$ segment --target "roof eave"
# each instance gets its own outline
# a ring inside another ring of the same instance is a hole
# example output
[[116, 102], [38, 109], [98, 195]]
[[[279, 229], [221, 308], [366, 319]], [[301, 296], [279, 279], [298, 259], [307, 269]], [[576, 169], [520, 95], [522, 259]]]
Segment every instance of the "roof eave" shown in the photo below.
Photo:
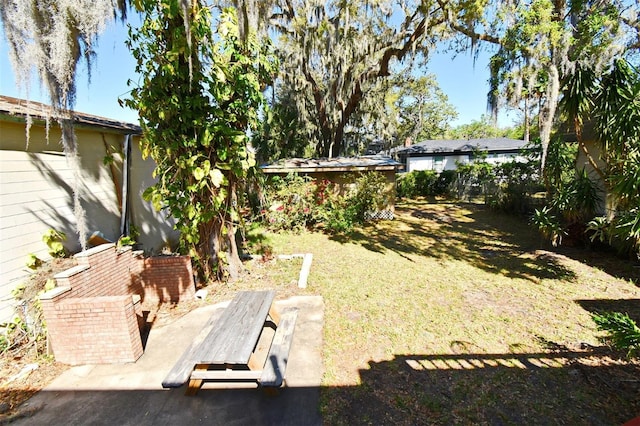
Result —
[[297, 168], [287, 167], [263, 167], [262, 169], [264, 173], [268, 174], [299, 173], [309, 173], [332, 172], [344, 172], [367, 171], [394, 171], [402, 165], [378, 165], [376, 166], [352, 166], [330, 167], [301, 167]]

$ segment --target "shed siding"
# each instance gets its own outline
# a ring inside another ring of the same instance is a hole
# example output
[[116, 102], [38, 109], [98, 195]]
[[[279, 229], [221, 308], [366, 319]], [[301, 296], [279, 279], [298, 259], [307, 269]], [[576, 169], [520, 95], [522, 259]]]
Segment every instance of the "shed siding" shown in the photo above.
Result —
[[173, 229], [175, 221], [167, 216], [164, 211], [157, 212], [150, 203], [143, 200], [142, 195], [145, 190], [157, 181], [152, 174], [155, 167], [155, 162], [149, 158], [143, 160], [139, 145], [137, 142], [132, 144], [131, 157], [132, 165], [130, 171], [130, 191], [129, 198], [131, 223], [141, 232], [137, 240], [148, 254], [158, 254], [166, 245], [175, 250], [180, 236], [179, 232]]
[[[42, 240], [43, 233], [51, 228], [65, 233], [67, 237], [66, 247], [72, 254], [80, 250], [80, 244], [76, 231], [76, 221], [73, 212], [73, 172], [64, 155], [60, 141], [61, 135], [57, 125], [52, 124], [48, 144], [44, 127], [33, 125], [30, 130], [30, 141], [26, 142], [24, 123], [0, 121], [0, 323], [10, 320], [13, 314], [11, 290], [28, 276], [30, 271], [24, 266], [28, 255], [32, 253], [43, 259], [48, 259], [46, 244]], [[119, 195], [121, 191], [124, 135], [109, 132], [103, 133], [96, 129], [77, 129], [81, 183], [88, 235], [98, 230], [108, 239], [115, 241], [120, 237], [120, 210]], [[155, 182], [151, 174], [156, 164], [150, 159], [143, 160], [136, 137], [132, 142], [130, 176], [129, 211], [130, 223], [142, 233], [136, 240], [147, 253], [156, 253], [169, 244], [174, 249], [180, 234], [173, 229], [173, 221], [144, 201], [141, 196], [144, 190]], [[113, 156], [112, 167], [103, 163], [106, 155], [105, 142]]]

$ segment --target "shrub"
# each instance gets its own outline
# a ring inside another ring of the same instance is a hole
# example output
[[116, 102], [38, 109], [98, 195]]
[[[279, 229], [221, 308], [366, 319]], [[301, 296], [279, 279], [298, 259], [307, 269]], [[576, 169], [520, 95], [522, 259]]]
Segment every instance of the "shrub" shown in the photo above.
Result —
[[490, 203], [491, 207], [508, 213], [523, 214], [530, 214], [534, 209], [534, 194], [544, 190], [544, 188], [540, 181], [538, 167], [538, 163], [534, 161], [525, 162], [511, 161], [499, 165], [494, 168], [495, 180], [495, 190], [491, 197]]
[[418, 194], [416, 186], [416, 172], [407, 172], [409, 173], [398, 174], [396, 180], [396, 195], [400, 198], [415, 198]]
[[438, 174], [432, 170], [419, 170], [401, 174], [397, 176], [397, 185], [396, 189], [398, 198], [414, 198], [418, 196], [430, 196], [435, 195], [435, 189], [438, 178]]
[[284, 230], [297, 231], [322, 228], [330, 232], [349, 232], [355, 224], [364, 222], [367, 213], [375, 211], [386, 206], [389, 196], [386, 192], [387, 182], [383, 174], [376, 173], [363, 173], [357, 176], [345, 175], [347, 190], [341, 194], [337, 185], [326, 180], [316, 181], [309, 177], [303, 177], [296, 174], [290, 174], [283, 178], [275, 177], [265, 187], [265, 205], [261, 212], [262, 220], [268, 228], [275, 231]]
[[262, 212], [265, 223], [270, 229], [298, 231], [314, 226], [324, 218], [323, 206], [332, 190], [331, 185], [327, 182], [323, 181], [318, 184], [310, 178], [294, 174], [290, 174], [283, 178], [275, 176], [271, 181], [266, 192], [266, 208]]
[[438, 176], [434, 184], [433, 189], [433, 195], [449, 195], [451, 192], [451, 187], [454, 181], [457, 173], [453, 170], [443, 170]]
[[557, 217], [552, 213], [551, 209], [546, 206], [541, 209], [536, 209], [531, 219], [531, 223], [540, 231], [544, 238], [549, 239], [554, 247], [561, 245], [563, 237], [567, 234]]
[[372, 172], [368, 173], [362, 173], [356, 178], [355, 185], [355, 192], [347, 196], [349, 203], [355, 206], [357, 220], [361, 223], [365, 221], [367, 213], [371, 213], [379, 211], [385, 208], [390, 200], [390, 195], [386, 193], [387, 183], [385, 176], [379, 173]]
[[602, 314], [593, 314], [592, 317], [597, 326], [598, 330], [608, 333], [603, 340], [608, 343], [616, 349], [626, 351], [628, 357], [637, 356], [640, 352], [640, 329], [634, 321], [626, 314], [618, 312], [611, 312]]
[[434, 190], [438, 177], [437, 173], [432, 170], [423, 170], [415, 172], [415, 182], [417, 194], [423, 196], [428, 196], [435, 195]]
[[455, 194], [457, 198], [470, 200], [472, 198], [481, 194], [487, 195], [486, 187], [488, 183], [494, 180], [493, 171], [493, 166], [483, 161], [466, 164], [462, 164], [458, 163], [455, 173], [455, 177], [453, 183], [453, 188], [455, 188]]

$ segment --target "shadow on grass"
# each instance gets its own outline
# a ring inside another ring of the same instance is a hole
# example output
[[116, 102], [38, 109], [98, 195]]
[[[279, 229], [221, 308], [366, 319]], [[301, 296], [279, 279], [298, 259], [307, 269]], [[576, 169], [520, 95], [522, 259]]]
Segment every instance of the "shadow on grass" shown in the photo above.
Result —
[[574, 280], [576, 276], [574, 272], [561, 264], [556, 257], [546, 252], [538, 250], [540, 239], [522, 218], [514, 217], [489, 210], [480, 205], [443, 202], [428, 203], [410, 201], [398, 205], [396, 211], [396, 220], [367, 225], [345, 236], [332, 236], [333, 240], [343, 243], [349, 242], [358, 244], [371, 251], [382, 253], [392, 251], [411, 261], [416, 261], [415, 256], [424, 256], [438, 259], [442, 261], [455, 260], [464, 261], [486, 271], [512, 278], [521, 278], [536, 282], [542, 279]]
[[593, 314], [595, 313], [602, 314], [608, 312], [618, 312], [625, 313], [638, 324], [640, 324], [640, 299], [595, 299], [593, 300], [577, 300], [576, 302], [584, 309]]
[[622, 258], [613, 250], [602, 246], [599, 250], [587, 248], [561, 247], [557, 251], [563, 255], [582, 263], [589, 265], [604, 272], [613, 277], [629, 281], [640, 288], [640, 262]]
[[428, 355], [396, 355], [391, 361], [369, 362], [369, 368], [361, 371], [361, 385], [353, 388], [341, 387], [323, 389], [323, 400], [331, 402], [331, 412], [325, 414], [325, 424], [399, 424], [406, 425], [429, 424], [586, 424], [595, 425], [620, 424], [640, 414], [640, 399], [638, 382], [627, 380], [634, 377], [627, 366], [608, 362], [608, 357], [592, 352], [563, 351], [554, 353]]
[[[640, 414], [640, 387], [636, 379], [640, 368], [617, 363], [597, 348], [591, 352], [573, 351], [560, 351], [548, 353], [496, 354], [475, 353], [465, 354], [401, 354], [380, 362], [370, 361], [367, 368], [360, 371], [360, 384], [352, 386], [296, 387], [282, 389], [278, 395], [270, 395], [255, 389], [201, 389], [196, 396], [186, 397], [182, 388], [172, 390], [148, 389], [98, 390], [64, 389], [41, 392], [21, 408], [22, 417], [15, 419], [15, 424], [90, 424], [183, 425], [200, 424], [279, 425], [339, 425], [392, 424], [397, 425], [500, 424], [582, 424], [599, 425], [620, 424]], [[322, 417], [319, 410], [320, 399], [325, 409]]]

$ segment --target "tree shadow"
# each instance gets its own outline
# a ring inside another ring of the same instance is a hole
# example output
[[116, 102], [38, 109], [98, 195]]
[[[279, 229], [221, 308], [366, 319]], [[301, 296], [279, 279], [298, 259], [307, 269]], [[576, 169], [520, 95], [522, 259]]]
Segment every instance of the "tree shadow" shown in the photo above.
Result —
[[589, 300], [576, 300], [576, 302], [584, 309], [593, 314], [602, 314], [608, 312], [617, 312], [626, 313], [636, 324], [640, 324], [640, 299], [593, 299]]
[[489, 210], [480, 205], [443, 202], [429, 203], [411, 201], [399, 204], [396, 209], [396, 220], [391, 222], [368, 224], [346, 236], [332, 236], [332, 240], [342, 243], [356, 243], [369, 250], [380, 253], [391, 251], [411, 261], [417, 261], [415, 256], [425, 256], [443, 261], [452, 260], [463, 260], [483, 270], [508, 277], [525, 279], [537, 283], [544, 279], [574, 280], [576, 276], [572, 270], [566, 267], [551, 253], [540, 249], [539, 239], [523, 219]]
[[[63, 202], [54, 204], [49, 200], [38, 200], [45, 207], [38, 209], [28, 207], [26, 208], [38, 221], [55, 230], [64, 232], [67, 236], [65, 246], [70, 253], [79, 250], [81, 244], [77, 237], [76, 219], [73, 211], [74, 197], [72, 182], [65, 179], [65, 175], [56, 170], [40, 155], [29, 153], [28, 155], [31, 161], [45, 180], [54, 184], [65, 197]], [[86, 214], [87, 238], [95, 231], [100, 231], [107, 238], [115, 242], [119, 237], [119, 228], [120, 216], [117, 205], [111, 199], [107, 200], [99, 199], [95, 193], [85, 188], [81, 195], [81, 204]], [[110, 207], [109, 202], [113, 203]]]
[[594, 248], [588, 247], [567, 247], [561, 246], [556, 251], [561, 254], [579, 262], [586, 264], [605, 272], [609, 275], [616, 278], [626, 280], [632, 283], [637, 287], [640, 287], [640, 262], [622, 258], [612, 249], [604, 247], [598, 247]]
[[360, 370], [360, 383], [356, 385], [285, 387], [275, 395], [252, 388], [239, 388], [226, 384], [210, 388], [205, 385], [195, 396], [184, 396], [185, 387], [170, 390], [131, 388], [112, 390], [86, 389], [58, 389], [41, 392], [24, 406], [12, 423], [18, 425], [63, 423], [72, 425], [89, 424], [133, 424], [146, 425], [169, 424], [315, 425], [327, 424], [356, 425], [387, 424], [399, 425], [504, 424], [576, 424], [602, 425], [622, 424], [640, 413], [640, 386], [637, 379], [640, 366], [617, 363], [600, 347], [588, 351], [563, 350], [550, 352], [506, 354], [471, 353], [457, 354], [398, 354], [387, 360], [369, 362], [366, 368]]
[[367, 368], [360, 371], [361, 383], [358, 387], [323, 387], [323, 401], [331, 400], [331, 413], [325, 413], [324, 423], [358, 425], [375, 424], [415, 425], [482, 424], [498, 425], [509, 424], [586, 424], [598, 425], [620, 424], [638, 415], [640, 408], [640, 386], [637, 380], [632, 380], [640, 371], [640, 367], [611, 363], [603, 351], [564, 351], [548, 353], [493, 354], [480, 353], [462, 354], [421, 354], [395, 355], [393, 359], [379, 362], [369, 362]]

